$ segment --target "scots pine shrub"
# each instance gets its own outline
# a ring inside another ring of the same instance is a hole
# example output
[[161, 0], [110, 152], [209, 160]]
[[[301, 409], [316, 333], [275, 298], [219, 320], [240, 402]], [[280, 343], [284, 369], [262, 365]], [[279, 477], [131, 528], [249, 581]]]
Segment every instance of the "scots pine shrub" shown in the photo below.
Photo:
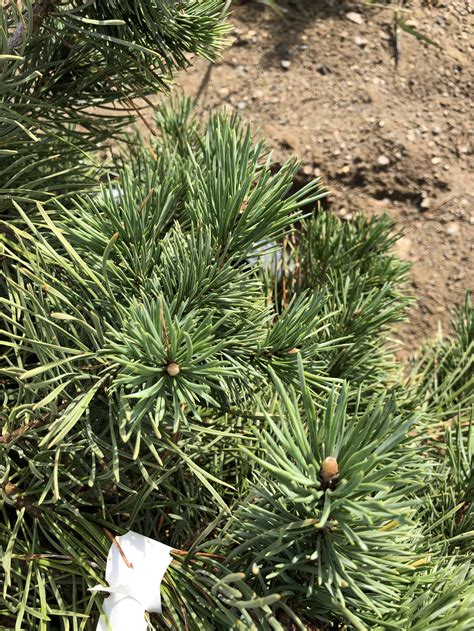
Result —
[[[11, 2], [2, 13], [0, 156], [1, 252], [0, 466], [2, 591], [0, 626], [6, 629], [95, 629], [103, 598], [88, 588], [103, 581], [110, 539], [131, 530], [171, 545], [173, 560], [161, 584], [163, 612], [149, 617], [151, 628], [192, 630], [263, 629], [471, 629], [474, 624], [474, 582], [471, 566], [473, 527], [473, 316], [469, 296], [458, 317], [454, 336], [425, 347], [408, 377], [393, 358], [397, 323], [405, 318], [407, 266], [390, 253], [397, 236], [388, 217], [343, 223], [318, 205], [326, 193], [318, 180], [292, 193], [298, 163], [292, 159], [276, 171], [264, 142], [253, 142], [249, 128], [229, 114], [215, 113], [204, 123], [197, 122], [186, 99], [157, 107], [150, 138], [121, 133], [131, 114], [112, 110], [166, 87], [170, 71], [186, 65], [189, 51], [213, 56], [223, 31], [220, 3], [212, 1], [150, 2]], [[120, 148], [104, 163], [96, 145], [114, 138]]]

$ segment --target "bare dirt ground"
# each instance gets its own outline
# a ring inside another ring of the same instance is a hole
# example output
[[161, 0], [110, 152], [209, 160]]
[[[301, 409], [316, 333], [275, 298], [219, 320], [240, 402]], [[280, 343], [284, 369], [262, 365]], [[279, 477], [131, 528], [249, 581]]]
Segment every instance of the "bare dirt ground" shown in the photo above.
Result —
[[282, 17], [254, 2], [233, 5], [231, 44], [224, 52], [221, 60], [211, 68], [200, 60], [177, 82], [194, 97], [202, 86], [197, 109], [203, 113], [222, 105], [239, 111], [269, 141], [278, 162], [294, 154], [302, 160], [301, 179], [321, 176], [331, 192], [331, 201], [336, 212], [348, 221], [359, 208], [372, 215], [388, 212], [405, 234], [398, 246], [398, 255], [412, 262], [411, 285], [417, 301], [410, 313], [409, 321], [399, 332], [407, 356], [419, 346], [419, 342], [433, 336], [440, 326], [448, 332], [451, 310], [463, 301], [466, 288], [473, 287], [474, 190], [470, 179], [473, 164], [470, 144], [472, 101], [470, 97], [473, 76], [471, 64], [472, 12], [465, 0], [403, 2], [405, 23], [441, 45], [440, 49], [417, 40], [413, 35], [394, 27], [394, 3], [368, 7], [366, 3], [335, 0], [297, 0], [279, 3], [287, 10]]

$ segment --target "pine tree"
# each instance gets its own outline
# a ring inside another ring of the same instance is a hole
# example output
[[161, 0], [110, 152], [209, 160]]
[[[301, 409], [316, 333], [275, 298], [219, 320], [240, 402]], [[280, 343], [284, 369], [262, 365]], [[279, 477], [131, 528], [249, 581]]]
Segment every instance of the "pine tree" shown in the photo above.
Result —
[[223, 32], [219, 2], [150, 2], [9, 4], [4, 11], [3, 65], [0, 182], [3, 217], [0, 246], [2, 271], [1, 448], [3, 602], [0, 607], [2, 629], [95, 629], [103, 597], [87, 589], [103, 580], [110, 537], [133, 530], [171, 545], [174, 558], [162, 582], [163, 614], [150, 616], [153, 629], [259, 629], [471, 629], [474, 625], [474, 579], [470, 565], [473, 534], [473, 312], [469, 297], [457, 317], [454, 336], [426, 347], [408, 375], [393, 359], [393, 325], [402, 320], [410, 300], [406, 290], [407, 268], [389, 250], [398, 237], [388, 218], [342, 222], [318, 204], [327, 195], [318, 180], [294, 192], [295, 160], [276, 170], [269, 152], [236, 117], [217, 112], [203, 125], [194, 118], [188, 99], [157, 107], [152, 138], [120, 136], [120, 154], [100, 166], [96, 146], [117, 134], [130, 119], [100, 114], [91, 108], [145, 96], [165, 86], [169, 70], [185, 65], [188, 50], [212, 55]]

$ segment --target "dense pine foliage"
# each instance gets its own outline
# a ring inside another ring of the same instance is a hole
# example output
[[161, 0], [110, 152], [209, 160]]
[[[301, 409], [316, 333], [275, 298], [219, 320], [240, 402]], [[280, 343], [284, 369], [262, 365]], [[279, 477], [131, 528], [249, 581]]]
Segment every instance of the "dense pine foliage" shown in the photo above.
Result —
[[236, 118], [219, 112], [203, 124], [194, 119], [189, 100], [175, 101], [156, 110], [153, 136], [125, 138], [115, 159], [99, 166], [91, 150], [118, 130], [128, 118], [104, 117], [91, 108], [146, 95], [163, 86], [170, 70], [184, 65], [187, 51], [212, 53], [223, 30], [218, 2], [63, 2], [11, 3], [4, 9], [0, 128], [1, 278], [0, 434], [2, 600], [0, 626], [6, 629], [95, 629], [102, 597], [87, 590], [103, 580], [110, 533], [134, 531], [172, 545], [174, 559], [162, 583], [163, 614], [151, 617], [152, 629], [276, 629], [468, 630], [474, 627], [474, 578], [470, 564], [474, 526], [473, 342], [474, 318], [469, 296], [457, 315], [454, 334], [424, 348], [408, 371], [394, 360], [396, 324], [404, 318], [410, 300], [406, 292], [407, 266], [390, 253], [397, 236], [388, 217], [342, 222], [318, 204], [327, 193], [317, 180], [294, 193], [295, 160], [277, 170], [264, 143], [253, 142], [249, 129]]
[[25, 200], [50, 198], [91, 185], [103, 166], [93, 154], [98, 145], [119, 134], [140, 107], [138, 103], [160, 90], [167, 89], [170, 73], [189, 64], [189, 53], [196, 53], [213, 58], [220, 47], [220, 39], [225, 30], [221, 22], [222, 0], [111, 0], [103, 1], [63, 0], [10, 0], [2, 3], [0, 14], [0, 214], [10, 211], [10, 196]]

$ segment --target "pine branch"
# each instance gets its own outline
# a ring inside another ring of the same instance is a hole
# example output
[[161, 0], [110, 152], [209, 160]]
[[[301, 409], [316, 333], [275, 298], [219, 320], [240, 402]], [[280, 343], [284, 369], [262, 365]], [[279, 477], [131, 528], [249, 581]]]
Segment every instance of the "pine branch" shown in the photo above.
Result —
[[29, 32], [34, 35], [34, 33], [38, 30], [45, 19], [51, 12], [54, 7], [54, 0], [36, 0], [33, 5], [31, 11], [32, 16], [31, 25], [28, 23], [28, 19], [25, 15], [24, 20], [20, 21], [13, 34], [8, 38], [7, 45], [7, 50], [8, 54], [14, 54], [22, 45], [26, 37], [26, 33]]
[[97, 162], [92, 155], [100, 144], [114, 138], [124, 137], [121, 132], [137, 114], [136, 99], [169, 89], [169, 80], [174, 71], [189, 65], [188, 53], [197, 53], [213, 60], [220, 49], [222, 36], [226, 30], [220, 14], [222, 0], [187, 0], [183, 3], [149, 0], [142, 2], [130, 0], [117, 4], [94, 1], [80, 4], [28, 0], [28, 3], [16, 3], [6, 8], [0, 17], [0, 28], [11, 36], [0, 43], [0, 54], [7, 56], [2, 61], [2, 81], [0, 85], [0, 213], [8, 212], [11, 219], [9, 200], [13, 197], [19, 201], [44, 200], [58, 194], [66, 196], [78, 190], [92, 189], [98, 170], [104, 168], [104, 158]]

